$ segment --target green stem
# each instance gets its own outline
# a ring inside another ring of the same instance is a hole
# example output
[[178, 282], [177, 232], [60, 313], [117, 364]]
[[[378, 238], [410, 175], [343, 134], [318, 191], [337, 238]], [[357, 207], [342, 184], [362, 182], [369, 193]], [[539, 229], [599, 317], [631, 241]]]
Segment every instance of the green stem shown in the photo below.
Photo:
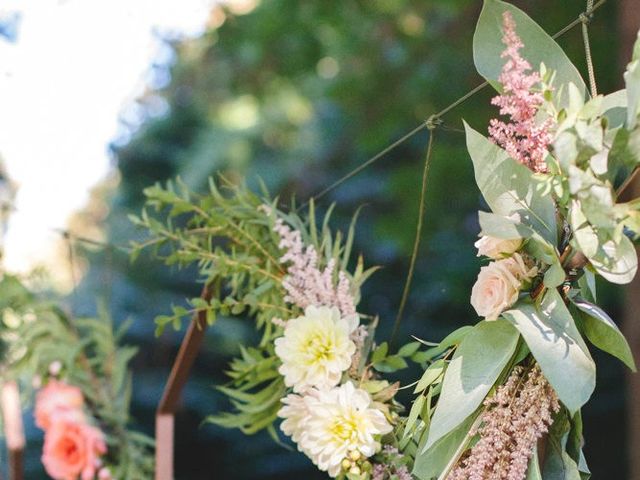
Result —
[[398, 333], [410, 291], [420, 246], [423, 228], [425, 209], [425, 203], [428, 175], [431, 162], [433, 148], [435, 129], [435, 123], [430, 123], [430, 131], [427, 150], [424, 163], [422, 178], [418, 218], [416, 226], [416, 231], [412, 254], [410, 261], [409, 269], [402, 296], [392, 333], [390, 343], [394, 344]]

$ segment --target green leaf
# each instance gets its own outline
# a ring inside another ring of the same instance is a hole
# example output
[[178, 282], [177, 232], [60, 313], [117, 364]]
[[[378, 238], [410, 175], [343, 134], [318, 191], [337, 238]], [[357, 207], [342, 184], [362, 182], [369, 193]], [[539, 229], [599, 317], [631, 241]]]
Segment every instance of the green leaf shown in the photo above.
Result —
[[[501, 58], [501, 53], [506, 49], [502, 41], [503, 12], [507, 11], [511, 13], [516, 24], [516, 33], [522, 39], [524, 46], [520, 53], [531, 65], [535, 71], [539, 70], [541, 63], [545, 64], [546, 68], [555, 72], [554, 89], [559, 92], [562, 86], [573, 82], [585, 96], [587, 89], [585, 84], [578, 71], [569, 59], [563, 50], [541, 27], [522, 11], [514, 6], [498, 0], [485, 0], [475, 32], [473, 42], [474, 62], [479, 73], [493, 85], [497, 87], [499, 78], [505, 59]], [[568, 100], [565, 95], [560, 104], [564, 106]]]
[[418, 359], [422, 361], [428, 361], [440, 355], [455, 345], [459, 344], [469, 332], [473, 330], [473, 327], [469, 325], [465, 325], [465, 326], [458, 328], [446, 337], [436, 346], [429, 349], [421, 353], [425, 354]]
[[616, 128], [624, 125], [627, 115], [627, 92], [623, 89], [604, 96], [601, 106], [601, 112], [608, 120], [608, 128]]
[[407, 344], [406, 344], [400, 348], [397, 354], [398, 355], [402, 357], [411, 357], [419, 349], [421, 344], [418, 342], [411, 342]]
[[438, 403], [433, 416], [426, 447], [427, 449], [458, 426], [478, 408], [514, 354], [519, 338], [518, 332], [504, 320], [496, 321], [484, 321], [475, 326], [473, 330], [465, 336], [446, 370]]
[[573, 297], [572, 302], [578, 309], [584, 313], [581, 319], [582, 326], [582, 330], [590, 341], [597, 347], [606, 352], [618, 358], [629, 367], [632, 371], [636, 372], [636, 367], [632, 352], [625, 337], [611, 318], [599, 307], [579, 297]]
[[488, 236], [508, 240], [525, 239], [531, 237], [533, 233], [531, 229], [527, 226], [522, 224], [518, 220], [487, 212], [479, 211], [479, 221], [482, 234]]
[[387, 355], [389, 347], [387, 342], [384, 342], [378, 346], [373, 352], [372, 356], [371, 357], [371, 362], [373, 363], [377, 363], [383, 360]]
[[610, 282], [618, 284], [625, 284], [631, 282], [635, 276], [638, 266], [638, 258], [632, 242], [624, 235], [614, 235], [614, 232], [604, 229], [596, 231], [586, 218], [580, 202], [574, 201], [571, 208], [569, 218], [571, 226], [574, 232], [574, 244], [589, 260], [598, 273]]
[[628, 99], [627, 128], [632, 129], [636, 126], [638, 115], [640, 112], [640, 58], [638, 58], [638, 52], [640, 49], [640, 32], [634, 48], [634, 54], [631, 62], [630, 62], [624, 75], [626, 86]]
[[428, 367], [418, 382], [414, 390], [414, 393], [419, 393], [424, 391], [427, 387], [431, 385], [441, 376], [443, 371], [445, 367], [444, 360], [440, 359]]
[[540, 470], [539, 459], [537, 448], [534, 448], [533, 455], [530, 460], [527, 472], [526, 480], [543, 480], [542, 475]]
[[461, 424], [451, 432], [439, 440], [430, 448], [426, 449], [421, 445], [416, 456], [412, 474], [420, 480], [431, 480], [440, 475], [453, 456], [458, 452], [462, 445], [468, 441], [467, 435], [474, 421], [474, 417], [469, 417], [466, 421]]
[[420, 413], [423, 409], [426, 398], [424, 395], [419, 395], [414, 401], [411, 408], [410, 412], [405, 425], [405, 431], [403, 437], [408, 435], [411, 432], [414, 425], [418, 418]]
[[379, 362], [373, 363], [373, 367], [378, 371], [384, 373], [390, 373], [407, 368], [408, 365], [405, 359], [397, 355], [393, 355], [387, 357]]
[[531, 171], [513, 159], [502, 149], [473, 129], [465, 122], [467, 148], [470, 153], [474, 166], [476, 182], [480, 190], [493, 212], [504, 217], [509, 217], [515, 214], [519, 217], [519, 222], [531, 228], [552, 244], [556, 244], [556, 223], [555, 206], [551, 195], [542, 195], [538, 182]]
[[522, 335], [545, 375], [566, 407], [572, 414], [588, 401], [595, 387], [595, 365], [581, 336], [576, 327], [573, 319], [559, 294], [554, 288], [547, 291], [539, 308], [529, 303], [519, 302], [515, 309], [505, 312], [503, 316], [515, 325]]
[[546, 457], [544, 462], [542, 479], [547, 480], [581, 480], [581, 476], [577, 464], [571, 457], [567, 451], [567, 442], [570, 429], [570, 424], [565, 411], [561, 411], [556, 417], [549, 433], [547, 442]]

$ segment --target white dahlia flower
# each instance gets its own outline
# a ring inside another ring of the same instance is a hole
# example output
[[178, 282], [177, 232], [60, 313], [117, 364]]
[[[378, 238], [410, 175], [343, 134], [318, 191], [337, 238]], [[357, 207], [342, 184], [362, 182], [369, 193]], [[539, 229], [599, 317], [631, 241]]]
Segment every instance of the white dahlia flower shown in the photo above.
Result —
[[299, 393], [313, 387], [321, 389], [331, 388], [339, 383], [343, 372], [350, 367], [352, 357], [356, 350], [356, 346], [350, 336], [357, 328], [359, 320], [357, 315], [341, 318], [338, 308], [308, 306], [303, 316], [289, 320], [286, 325], [283, 336], [275, 340], [275, 351], [282, 362], [279, 371], [284, 377], [285, 384]]
[[293, 394], [284, 399], [287, 404], [278, 414], [285, 419], [281, 427], [286, 434], [298, 439], [298, 448], [311, 458], [320, 470], [328, 472], [331, 477], [335, 477], [341, 472], [343, 459], [350, 458], [357, 452], [365, 457], [372, 457], [380, 448], [379, 436], [390, 432], [393, 428], [382, 412], [373, 406], [371, 396], [365, 391], [355, 387], [352, 383], [348, 382], [340, 386], [327, 390], [312, 390], [309, 395], [301, 396]]
[[303, 396], [296, 394], [290, 394], [281, 400], [284, 405], [278, 412], [278, 416], [284, 419], [280, 426], [281, 429], [286, 435], [291, 437], [294, 442], [299, 443], [305, 430], [305, 425], [310, 414], [310, 403], [317, 398], [318, 390], [311, 389]]

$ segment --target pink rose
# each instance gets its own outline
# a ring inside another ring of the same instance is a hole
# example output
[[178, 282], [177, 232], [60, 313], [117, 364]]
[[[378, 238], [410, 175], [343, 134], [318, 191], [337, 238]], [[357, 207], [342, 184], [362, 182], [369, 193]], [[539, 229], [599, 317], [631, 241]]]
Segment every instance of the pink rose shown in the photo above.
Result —
[[479, 316], [484, 317], [488, 320], [495, 320], [504, 311], [517, 301], [523, 283], [534, 277], [537, 273], [537, 269], [528, 267], [520, 254], [516, 253], [512, 257], [492, 262], [488, 266], [482, 267], [477, 280], [472, 290], [471, 303]]
[[35, 412], [36, 425], [45, 430], [48, 429], [52, 422], [52, 417], [59, 413], [70, 412], [77, 411], [81, 416], [81, 411], [84, 402], [83, 395], [80, 389], [56, 380], [50, 380], [43, 389], [39, 391], [36, 397]]
[[55, 416], [45, 434], [42, 461], [46, 471], [54, 480], [93, 480], [101, 465], [100, 456], [105, 454], [107, 450], [103, 435], [98, 429], [86, 423], [74, 415], [67, 415], [62, 413]]

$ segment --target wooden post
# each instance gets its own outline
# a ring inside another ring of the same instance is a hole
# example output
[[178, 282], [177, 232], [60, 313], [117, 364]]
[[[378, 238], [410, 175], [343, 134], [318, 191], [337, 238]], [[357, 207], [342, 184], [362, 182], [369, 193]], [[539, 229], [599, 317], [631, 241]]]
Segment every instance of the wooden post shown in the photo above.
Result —
[[[155, 480], [173, 480], [174, 470], [174, 418], [182, 390], [185, 385], [204, 338], [207, 324], [205, 311], [199, 311], [194, 317], [182, 342], [156, 413], [156, 445]], [[211, 298], [211, 291], [205, 286], [200, 297], [209, 302]]]
[[[628, 480], [640, 480], [640, 422], [640, 374], [629, 373], [627, 377], [627, 435]], [[618, 21], [620, 54], [619, 61], [619, 71], [621, 75], [630, 60], [637, 33], [640, 28], [640, 5], [638, 0], [621, 0], [618, 4]], [[626, 296], [623, 329], [637, 363], [640, 361], [640, 275], [636, 275], [636, 279], [625, 289]], [[637, 178], [630, 190], [632, 198], [640, 197], [640, 185]]]
[[23, 454], [25, 446], [25, 439], [19, 390], [16, 382], [11, 381], [2, 384], [0, 395], [0, 406], [4, 423], [4, 431], [8, 450], [9, 470], [9, 480], [24, 480], [23, 458]]

